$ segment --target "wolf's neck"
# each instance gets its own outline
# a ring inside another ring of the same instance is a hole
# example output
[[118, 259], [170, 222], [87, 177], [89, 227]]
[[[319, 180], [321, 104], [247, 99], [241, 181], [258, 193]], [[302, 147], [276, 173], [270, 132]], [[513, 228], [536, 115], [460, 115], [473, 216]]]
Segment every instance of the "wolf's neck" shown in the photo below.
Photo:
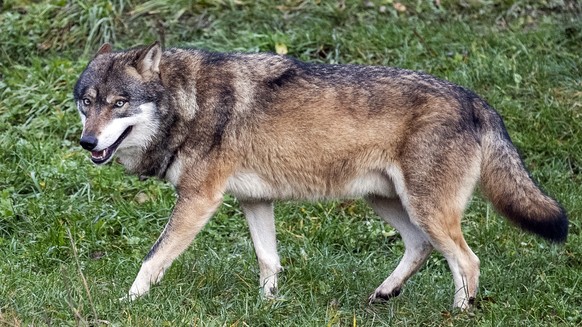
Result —
[[147, 146], [148, 147], [125, 152], [119, 156], [121, 162], [127, 170], [141, 177], [157, 177], [164, 179], [168, 169], [177, 158], [181, 149], [186, 141], [187, 134], [178, 132], [184, 130], [183, 120], [173, 113], [161, 119], [157, 134]]

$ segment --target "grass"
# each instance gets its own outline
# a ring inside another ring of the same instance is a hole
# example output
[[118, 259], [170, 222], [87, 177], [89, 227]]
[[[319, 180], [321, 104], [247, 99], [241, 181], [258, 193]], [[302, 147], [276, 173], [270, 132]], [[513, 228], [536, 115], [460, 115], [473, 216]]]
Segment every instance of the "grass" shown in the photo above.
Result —
[[[161, 2], [155, 1], [44, 1], [6, 0], [0, 3], [0, 222], [0, 325], [62, 325], [345, 326], [561, 326], [582, 324], [582, 240], [581, 235], [582, 184], [582, 30], [581, 7], [574, 1], [443, 1], [439, 7], [428, 1], [402, 1], [407, 10], [397, 11], [392, 0], [356, 1], [222, 1], [218, 0]], [[265, 302], [258, 293], [258, 268], [246, 224], [235, 199], [228, 197], [218, 213], [148, 296], [131, 304], [118, 301], [131, 284], [143, 258], [163, 228], [175, 200], [173, 189], [162, 182], [127, 176], [118, 164], [95, 168], [77, 144], [81, 129], [72, 100], [72, 85], [101, 42], [113, 42], [118, 49], [159, 40], [168, 46], [200, 47], [220, 51], [272, 51], [284, 44], [290, 55], [314, 62], [389, 65], [425, 71], [475, 90], [500, 111], [535, 180], [563, 203], [571, 218], [569, 241], [557, 247], [512, 227], [477, 195], [467, 210], [464, 227], [467, 240], [482, 261], [482, 277], [476, 308], [467, 314], [451, 310], [453, 285], [445, 260], [435, 253], [423, 269], [408, 282], [401, 296], [383, 305], [367, 305], [367, 297], [396, 265], [404, 250], [398, 235], [387, 225], [383, 225], [362, 202], [279, 203], [276, 210], [280, 254], [285, 270], [281, 277], [280, 299]]]

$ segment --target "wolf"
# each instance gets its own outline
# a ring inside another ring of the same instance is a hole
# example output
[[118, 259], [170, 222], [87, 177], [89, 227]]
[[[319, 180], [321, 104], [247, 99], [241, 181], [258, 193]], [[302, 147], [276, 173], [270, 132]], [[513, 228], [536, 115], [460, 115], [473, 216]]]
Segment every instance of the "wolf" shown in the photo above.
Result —
[[463, 237], [461, 223], [463, 212], [477, 184], [499, 212], [521, 228], [554, 242], [565, 242], [568, 231], [568, 217], [560, 204], [540, 190], [529, 175], [497, 112], [472, 91], [424, 73], [389, 67], [306, 63], [286, 56], [262, 53], [219, 53], [196, 49], [163, 48], [157, 43], [122, 51], [113, 51], [111, 45], [104, 44], [82, 72], [74, 88], [74, 97], [83, 126], [80, 144], [98, 166], [116, 158], [129, 171], [144, 177], [153, 176], [168, 181], [175, 186], [178, 196], [174, 209], [163, 231], [146, 256], [127, 296], [130, 301], [148, 292], [152, 284], [159, 282], [167, 268], [189, 245], [220, 205], [225, 192], [237, 198], [247, 220], [259, 265], [259, 283], [266, 298], [277, 296], [277, 276], [281, 269], [276, 242], [273, 203], [277, 199], [315, 201], [328, 199], [363, 198], [382, 219], [399, 231], [405, 246], [404, 255], [395, 269], [370, 296], [370, 302], [385, 300], [398, 295], [404, 284], [423, 264], [435, 249], [446, 258], [454, 279], [454, 306], [466, 310], [474, 302], [478, 287], [480, 262]]

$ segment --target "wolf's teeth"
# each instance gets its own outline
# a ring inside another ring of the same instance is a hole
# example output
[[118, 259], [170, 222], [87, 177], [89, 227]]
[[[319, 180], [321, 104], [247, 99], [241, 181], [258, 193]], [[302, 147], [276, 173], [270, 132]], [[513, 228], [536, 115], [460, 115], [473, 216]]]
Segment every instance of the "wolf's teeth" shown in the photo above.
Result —
[[92, 157], [96, 159], [100, 159], [104, 158], [106, 153], [106, 148], [105, 150], [97, 151], [92, 151]]

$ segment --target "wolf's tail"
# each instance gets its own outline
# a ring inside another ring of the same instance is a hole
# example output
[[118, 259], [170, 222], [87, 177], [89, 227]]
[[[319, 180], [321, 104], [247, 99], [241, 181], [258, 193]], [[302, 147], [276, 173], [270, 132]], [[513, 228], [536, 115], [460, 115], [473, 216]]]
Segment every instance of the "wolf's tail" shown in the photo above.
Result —
[[554, 242], [565, 242], [568, 232], [568, 219], [564, 210], [557, 201], [543, 193], [530, 176], [524, 166], [516, 149], [512, 143], [503, 123], [499, 115], [483, 101], [476, 112], [482, 132], [481, 140], [483, 156], [481, 166], [481, 187], [485, 195], [493, 204], [498, 211], [510, 220], [525, 230], [532, 232]]

